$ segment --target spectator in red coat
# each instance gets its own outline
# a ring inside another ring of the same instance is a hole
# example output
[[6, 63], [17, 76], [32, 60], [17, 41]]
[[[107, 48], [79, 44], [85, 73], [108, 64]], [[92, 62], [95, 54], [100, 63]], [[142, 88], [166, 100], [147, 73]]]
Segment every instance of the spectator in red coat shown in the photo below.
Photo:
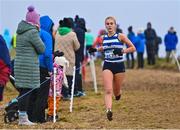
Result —
[[0, 37], [0, 53], [1, 51], [0, 56], [0, 101], [4, 100], [3, 99], [3, 93], [4, 87], [9, 79], [10, 71], [10, 57], [8, 49], [6, 45], [6, 43], [1, 34]]

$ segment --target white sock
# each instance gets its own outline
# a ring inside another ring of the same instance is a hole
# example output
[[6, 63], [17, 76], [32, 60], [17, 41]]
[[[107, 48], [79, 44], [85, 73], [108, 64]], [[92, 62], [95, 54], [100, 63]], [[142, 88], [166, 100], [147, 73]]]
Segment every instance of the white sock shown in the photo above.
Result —
[[106, 112], [111, 111], [111, 109], [107, 109]]

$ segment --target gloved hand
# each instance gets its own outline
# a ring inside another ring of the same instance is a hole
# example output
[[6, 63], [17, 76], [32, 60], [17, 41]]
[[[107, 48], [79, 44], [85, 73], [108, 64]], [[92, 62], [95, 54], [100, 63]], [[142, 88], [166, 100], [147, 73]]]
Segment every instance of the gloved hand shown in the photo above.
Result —
[[116, 56], [117, 55], [122, 56], [123, 54], [123, 49], [121, 48], [115, 48], [113, 52]]
[[98, 50], [95, 48], [91, 48], [93, 47], [89, 48], [88, 52], [91, 53], [96, 52]]

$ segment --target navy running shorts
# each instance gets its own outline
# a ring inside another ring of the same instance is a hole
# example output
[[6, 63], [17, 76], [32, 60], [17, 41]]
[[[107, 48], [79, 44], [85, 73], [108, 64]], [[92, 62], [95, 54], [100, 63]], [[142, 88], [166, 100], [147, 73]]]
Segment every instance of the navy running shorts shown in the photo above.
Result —
[[108, 62], [104, 62], [103, 67], [103, 71], [107, 69], [108, 70], [109, 70], [114, 74], [120, 73], [124, 73], [125, 71], [125, 67], [124, 62], [114, 62], [116, 63]]

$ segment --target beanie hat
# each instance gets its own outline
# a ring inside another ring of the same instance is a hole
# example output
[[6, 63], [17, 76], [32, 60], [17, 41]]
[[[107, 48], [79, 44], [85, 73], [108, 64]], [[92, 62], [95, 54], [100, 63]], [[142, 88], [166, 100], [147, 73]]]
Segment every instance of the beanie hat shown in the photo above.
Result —
[[79, 20], [77, 22], [77, 26], [81, 28], [82, 30], [83, 28], [85, 32], [87, 32], [85, 19], [83, 18], [79, 18]]
[[40, 16], [35, 10], [33, 6], [30, 6], [26, 9], [28, 9], [28, 11], [26, 15], [26, 21], [29, 22], [33, 23], [34, 24], [40, 25]]
[[59, 27], [63, 27], [63, 20], [60, 20], [59, 23]]
[[129, 32], [132, 32], [133, 27], [131, 26], [129, 26], [128, 29]]
[[72, 27], [73, 23], [72, 22], [69, 18], [64, 18], [63, 21], [63, 27], [73, 28]]

